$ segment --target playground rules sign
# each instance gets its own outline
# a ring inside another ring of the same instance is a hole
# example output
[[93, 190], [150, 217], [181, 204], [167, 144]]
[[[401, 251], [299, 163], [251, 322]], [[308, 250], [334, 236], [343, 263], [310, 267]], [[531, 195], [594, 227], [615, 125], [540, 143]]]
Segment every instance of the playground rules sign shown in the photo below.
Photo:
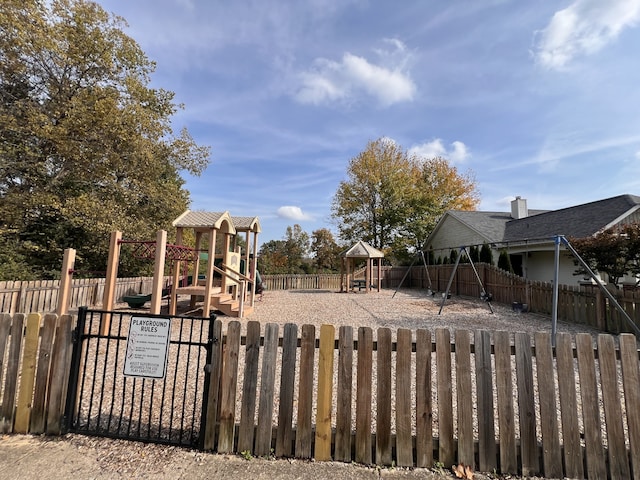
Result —
[[141, 377], [158, 379], [165, 378], [170, 334], [170, 318], [161, 318], [139, 317], [135, 316], [131, 318], [127, 343], [124, 371], [124, 376]]

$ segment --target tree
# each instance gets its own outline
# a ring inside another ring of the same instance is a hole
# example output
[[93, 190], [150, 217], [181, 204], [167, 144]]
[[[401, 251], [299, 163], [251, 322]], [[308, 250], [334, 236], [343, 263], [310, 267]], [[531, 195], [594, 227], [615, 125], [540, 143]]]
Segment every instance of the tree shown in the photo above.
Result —
[[459, 173], [456, 167], [449, 164], [447, 160], [439, 157], [430, 159], [417, 157], [413, 157], [414, 180], [401, 238], [407, 248], [419, 249], [425, 244], [429, 234], [432, 232], [440, 218], [449, 210], [475, 210], [479, 202], [479, 198], [474, 177], [470, 172], [463, 174]]
[[305, 260], [308, 258], [310, 250], [310, 244], [309, 235], [303, 231], [301, 226], [296, 223], [293, 227], [289, 226], [287, 228], [285, 238], [285, 247], [288, 264], [288, 273], [295, 273], [306, 272], [306, 264]]
[[[571, 238], [570, 243], [591, 269], [597, 272], [607, 274], [609, 282], [617, 287], [622, 279], [628, 275], [636, 277], [636, 285], [640, 284], [640, 223], [633, 223], [605, 230], [592, 237], [582, 238]], [[585, 270], [580, 265], [575, 274], [586, 274]]]
[[283, 274], [288, 272], [288, 261], [286, 253], [286, 242], [283, 240], [272, 240], [261, 245], [258, 258], [258, 270], [264, 275]]
[[0, 11], [0, 220], [1, 244], [12, 249], [9, 256], [22, 264], [24, 274], [47, 278], [57, 274], [63, 250], [69, 246], [77, 249], [77, 264], [86, 269], [104, 270], [110, 231], [121, 230], [125, 237], [152, 239], [159, 228], [169, 229], [171, 222], [188, 207], [189, 197], [179, 171], [199, 175], [209, 163], [209, 148], [197, 145], [185, 129], [175, 136], [169, 120], [181, 105], [174, 104], [172, 92], [148, 87], [155, 67], [133, 39], [123, 33], [124, 19], [107, 14], [98, 4], [83, 0], [5, 0]]
[[479, 259], [480, 262], [486, 263], [490, 265], [493, 265], [493, 255], [492, 251], [490, 247], [487, 243], [483, 243], [483, 244], [480, 250]]
[[479, 200], [474, 179], [471, 174], [461, 174], [443, 158], [427, 159], [411, 155], [390, 139], [380, 139], [369, 143], [364, 151], [350, 161], [347, 173], [348, 179], [340, 183], [332, 202], [332, 217], [337, 224], [340, 239], [348, 243], [363, 240], [384, 251], [387, 258], [392, 259], [410, 260], [424, 245], [428, 236], [441, 216], [449, 209], [475, 210]]
[[507, 251], [503, 249], [500, 252], [498, 260], [498, 268], [499, 268], [506, 271], [510, 273], [513, 273], [513, 269], [510, 257]]
[[333, 235], [329, 229], [323, 228], [312, 232], [311, 241], [311, 251], [314, 256], [314, 261], [316, 268], [320, 271], [338, 271], [340, 268], [340, 248], [335, 241]]
[[350, 161], [347, 172], [348, 180], [341, 182], [332, 202], [332, 217], [336, 222], [340, 237], [346, 244], [362, 240], [381, 250], [388, 249], [393, 243], [406, 219], [407, 196], [412, 186], [412, 166], [407, 153], [395, 143], [387, 139], [379, 139], [368, 144], [364, 151]]

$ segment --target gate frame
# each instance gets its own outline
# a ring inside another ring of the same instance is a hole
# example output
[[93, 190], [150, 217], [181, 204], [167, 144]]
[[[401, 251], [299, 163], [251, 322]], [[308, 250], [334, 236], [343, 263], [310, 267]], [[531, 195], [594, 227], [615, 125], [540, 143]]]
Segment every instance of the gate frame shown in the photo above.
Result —
[[[125, 315], [134, 316], [137, 312], [128, 312], [108, 310], [90, 309], [83, 305], [78, 311], [77, 323], [72, 333], [72, 349], [64, 414], [62, 420], [62, 433], [64, 434], [75, 431], [74, 423], [79, 395], [79, 383], [83, 342], [91, 338], [117, 338], [103, 332], [101, 326], [98, 334], [85, 333], [87, 315], [89, 312], [100, 314], [100, 321], [102, 325], [102, 316]], [[209, 317], [189, 317], [173, 315], [153, 314], [145, 312], [143, 315], [154, 318], [175, 318], [197, 320], [208, 320], [206, 343], [197, 343], [201, 348], [205, 348], [205, 363], [203, 367], [204, 372], [201, 411], [199, 416], [200, 424], [197, 446], [192, 444], [192, 448], [204, 450], [206, 446], [205, 439], [207, 435], [207, 426], [211, 372], [215, 369], [211, 362], [218, 361], [218, 357], [213, 355], [213, 346], [221, 344], [221, 338], [215, 337], [214, 332], [221, 336], [220, 328], [215, 329], [215, 324], [219, 324], [216, 313], [211, 313]], [[185, 444], [168, 441], [159, 442], [149, 438], [144, 442], [174, 445], [181, 447]], [[122, 439], [126, 439], [126, 437], [105, 434], [100, 436]], [[180, 342], [169, 340], [169, 344], [179, 344], [184, 343], [193, 345], [194, 342]], [[142, 441], [138, 437], [132, 441]]]

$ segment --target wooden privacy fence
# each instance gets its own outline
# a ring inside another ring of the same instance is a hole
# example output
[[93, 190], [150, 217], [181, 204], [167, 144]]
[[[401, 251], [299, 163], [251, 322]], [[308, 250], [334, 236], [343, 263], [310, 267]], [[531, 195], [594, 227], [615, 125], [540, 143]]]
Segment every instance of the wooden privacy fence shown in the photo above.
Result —
[[[575, 286], [559, 285], [558, 320], [581, 324], [612, 333], [630, 332], [634, 331], [597, 286]], [[488, 264], [478, 263], [476, 267], [486, 292], [492, 293], [493, 302], [509, 305], [516, 303], [526, 304], [530, 312], [550, 315], [552, 310], [553, 284], [544, 282], [535, 282], [506, 272]], [[0, 312], [13, 313], [20, 311], [55, 311], [58, 299], [59, 280], [25, 282], [0, 282]], [[381, 267], [381, 288], [430, 288], [435, 292], [445, 292], [454, 265], [430, 265], [427, 270], [422, 266], [413, 266], [405, 277], [408, 267]], [[263, 280], [267, 290], [294, 290], [299, 289], [340, 291], [340, 274], [310, 274], [306, 275], [264, 275]], [[104, 279], [73, 279], [70, 309], [75, 310], [81, 306], [95, 307], [101, 306], [104, 290]], [[471, 265], [460, 263], [451, 286], [451, 294], [479, 298], [481, 289]], [[618, 302], [636, 324], [640, 326], [640, 289], [611, 291]], [[151, 277], [117, 279], [115, 298], [120, 299], [126, 295], [150, 292], [153, 281]], [[170, 281], [169, 277], [165, 277], [165, 284]]]
[[[19, 312], [52, 312], [56, 310], [60, 285], [60, 280], [42, 280], [40, 281], [0, 281], [0, 312], [12, 314]], [[85, 279], [73, 279], [71, 288], [70, 309], [75, 310], [82, 306], [96, 306], [102, 304], [105, 282], [105, 278], [89, 278]], [[150, 293], [153, 282], [153, 277], [134, 277], [130, 278], [119, 278], [116, 283], [115, 299], [120, 299], [124, 296], [142, 293]], [[166, 283], [170, 277], [165, 277]]]
[[[553, 349], [549, 333], [517, 333], [437, 329], [433, 331], [341, 326], [336, 333], [335, 327], [287, 324], [281, 331], [277, 324], [246, 323], [246, 332], [237, 320], [225, 324], [216, 319], [212, 346], [207, 408], [202, 414], [204, 449], [221, 452], [269, 455], [385, 465], [429, 467], [438, 462], [448, 466], [464, 463], [479, 471], [552, 477], [589, 478], [640, 478], [640, 373], [636, 340], [632, 335], [559, 335]], [[20, 314], [0, 316], [1, 402], [0, 423], [3, 432], [60, 433], [68, 378], [73, 319], [69, 316]]]

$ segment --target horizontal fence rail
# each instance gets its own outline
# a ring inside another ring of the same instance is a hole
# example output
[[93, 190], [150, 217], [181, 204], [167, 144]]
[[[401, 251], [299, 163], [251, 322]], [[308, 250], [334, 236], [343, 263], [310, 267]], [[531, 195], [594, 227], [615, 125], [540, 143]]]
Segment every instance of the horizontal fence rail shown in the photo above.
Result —
[[[629, 333], [635, 331], [596, 285], [576, 286], [559, 285], [558, 319], [587, 326], [612, 333]], [[491, 294], [493, 302], [509, 305], [525, 306], [526, 311], [548, 315], [552, 314], [553, 285], [549, 283], [532, 281], [506, 272], [491, 265], [479, 263], [476, 267], [485, 291]], [[9, 313], [36, 311], [41, 312], [55, 311], [58, 299], [59, 281], [0, 281], [0, 312]], [[455, 265], [446, 264], [433, 266], [393, 267], [381, 267], [380, 288], [420, 288], [443, 293], [446, 289]], [[303, 289], [312, 290], [340, 290], [341, 274], [284, 275], [263, 275], [263, 281], [266, 291]], [[92, 308], [101, 307], [104, 291], [104, 278], [74, 279], [72, 283], [72, 293], [69, 309], [76, 310], [83, 305]], [[480, 298], [481, 288], [471, 265], [460, 263], [449, 290], [452, 295]], [[152, 277], [118, 278], [115, 295], [116, 301], [121, 302], [124, 296], [150, 293], [153, 282]], [[636, 325], [640, 326], [640, 290], [636, 289], [612, 290], [615, 298]], [[170, 277], [164, 277], [165, 285], [170, 281]]]
[[[170, 379], [154, 385], [154, 380], [124, 378], [121, 363], [126, 335], [120, 320], [113, 317], [109, 335], [100, 334], [94, 319], [82, 328], [85, 345], [81, 358], [85, 379], [75, 419], [94, 433], [181, 444], [219, 452], [343, 461], [367, 464], [430, 467], [438, 463], [447, 466], [465, 464], [479, 471], [559, 478], [639, 478], [640, 465], [640, 374], [638, 345], [634, 335], [558, 334], [554, 348], [549, 333], [518, 333], [438, 329], [434, 331], [340, 326], [286, 325], [214, 321], [210, 329], [205, 320], [179, 319], [172, 325]], [[0, 424], [3, 433], [62, 433], [66, 421], [64, 408], [69, 379], [71, 350], [76, 320], [70, 315], [0, 315]], [[174, 396], [165, 415], [151, 408]], [[192, 385], [186, 380], [195, 373], [199, 379]], [[166, 427], [169, 416], [180, 423]], [[110, 350], [115, 356], [113, 365], [108, 363]], [[181, 437], [175, 442], [172, 431]]]

